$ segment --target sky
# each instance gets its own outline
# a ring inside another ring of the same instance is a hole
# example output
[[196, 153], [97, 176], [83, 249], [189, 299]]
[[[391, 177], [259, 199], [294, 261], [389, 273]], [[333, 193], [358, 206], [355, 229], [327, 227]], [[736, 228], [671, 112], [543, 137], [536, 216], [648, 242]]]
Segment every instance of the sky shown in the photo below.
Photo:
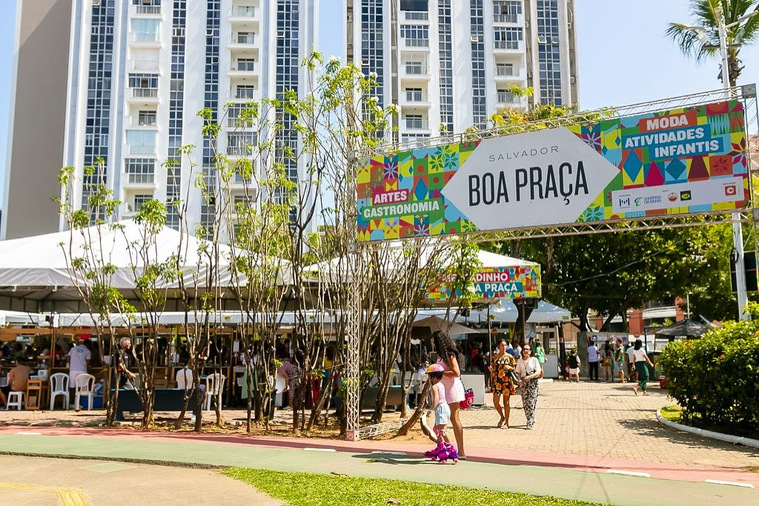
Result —
[[[719, 61], [712, 59], [699, 63], [682, 55], [674, 44], [665, 38], [664, 33], [668, 22], [692, 23], [688, 10], [689, 0], [576, 0], [576, 26], [578, 42], [580, 109], [587, 110], [608, 106], [618, 106], [716, 89], [722, 85], [717, 79]], [[8, 134], [8, 114], [11, 101], [10, 92], [13, 62], [15, 10], [20, 0], [3, 0], [5, 9], [0, 19], [0, 185], [4, 185]], [[335, 27], [335, 20], [344, 18], [342, 11], [343, 0], [320, 0], [321, 15], [320, 26], [320, 51], [327, 55], [343, 55], [342, 32]], [[741, 54], [745, 67], [738, 84], [759, 83], [759, 43], [751, 47], [744, 47]], [[0, 209], [4, 194], [0, 191]]]

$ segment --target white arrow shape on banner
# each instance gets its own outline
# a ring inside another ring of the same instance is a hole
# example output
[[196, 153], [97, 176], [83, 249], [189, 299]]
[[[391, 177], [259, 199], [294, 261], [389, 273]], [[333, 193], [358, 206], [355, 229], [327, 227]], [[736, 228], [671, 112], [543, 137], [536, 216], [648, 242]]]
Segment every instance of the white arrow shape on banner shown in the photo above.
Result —
[[621, 170], [567, 129], [558, 128], [535, 132], [484, 139], [441, 191], [445, 198], [454, 205], [481, 230], [493, 230], [573, 223]]

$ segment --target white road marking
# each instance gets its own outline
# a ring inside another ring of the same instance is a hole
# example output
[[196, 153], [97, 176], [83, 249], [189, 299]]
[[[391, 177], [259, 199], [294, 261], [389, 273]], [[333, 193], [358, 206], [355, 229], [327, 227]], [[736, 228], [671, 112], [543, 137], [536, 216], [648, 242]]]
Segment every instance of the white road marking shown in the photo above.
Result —
[[747, 488], [755, 488], [753, 484], [746, 483], [734, 482], [719, 480], [708, 479], [704, 482], [713, 484], [726, 485], [742, 487]]
[[642, 472], [629, 471], [610, 469], [609, 468], [606, 472], [610, 474], [616, 474], [630, 476], [642, 477], [646, 478], [650, 478], [651, 476], [650, 474]]

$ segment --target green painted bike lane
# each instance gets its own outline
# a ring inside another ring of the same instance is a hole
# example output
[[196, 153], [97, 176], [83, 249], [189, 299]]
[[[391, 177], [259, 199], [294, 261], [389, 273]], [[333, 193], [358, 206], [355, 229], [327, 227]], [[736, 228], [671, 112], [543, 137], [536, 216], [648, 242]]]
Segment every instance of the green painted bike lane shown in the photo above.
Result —
[[326, 474], [330, 473], [482, 488], [616, 504], [644, 505], [665, 504], [669, 505], [720, 504], [759, 504], [759, 491], [735, 486], [667, 480], [528, 465], [508, 465], [468, 461], [462, 461], [457, 464], [439, 464], [415, 455], [386, 452], [371, 452], [327, 451], [322, 447], [287, 448], [207, 441], [171, 440], [164, 438], [78, 436], [45, 435], [31, 430], [0, 434], [0, 453], [137, 461], [174, 465], [229, 466]]

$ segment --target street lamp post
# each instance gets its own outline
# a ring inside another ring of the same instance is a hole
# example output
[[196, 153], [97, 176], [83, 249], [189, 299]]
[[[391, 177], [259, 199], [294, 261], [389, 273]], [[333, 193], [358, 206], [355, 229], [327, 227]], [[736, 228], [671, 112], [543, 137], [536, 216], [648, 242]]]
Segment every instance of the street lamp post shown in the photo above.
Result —
[[[738, 314], [739, 320], [747, 320], [748, 316], [744, 310], [748, 303], [744, 257], [742, 226], [741, 217], [740, 213], [732, 213], [732, 226], [734, 255], [731, 255], [731, 260], [735, 261], [736, 284], [736, 288], [738, 303]], [[718, 5], [715, 9], [715, 13], [718, 29], [720, 55], [722, 62], [722, 78], [723, 86], [726, 90], [731, 88], [729, 73], [729, 65], [727, 45], [727, 33], [722, 6]], [[729, 26], [732, 26], [738, 23], [734, 23]]]
[[[736, 288], [738, 303], [738, 315], [740, 320], [748, 320], [748, 315], [744, 310], [748, 302], [745, 270], [741, 216], [740, 213], [732, 213], [733, 254], [731, 254], [731, 261], [735, 263], [736, 283]], [[720, 4], [715, 7], [714, 11], [719, 41], [719, 46], [723, 87], [727, 90], [731, 89], [729, 73], [728, 45], [727, 40], [727, 29], [740, 23], [757, 14], [759, 11], [754, 11], [740, 18], [733, 23], [726, 25], [722, 5]], [[710, 42], [704, 34], [708, 31], [713, 31], [713, 29], [702, 26], [688, 26], [695, 31], [696, 35], [706, 46]], [[742, 34], [737, 36], [740, 38]]]

